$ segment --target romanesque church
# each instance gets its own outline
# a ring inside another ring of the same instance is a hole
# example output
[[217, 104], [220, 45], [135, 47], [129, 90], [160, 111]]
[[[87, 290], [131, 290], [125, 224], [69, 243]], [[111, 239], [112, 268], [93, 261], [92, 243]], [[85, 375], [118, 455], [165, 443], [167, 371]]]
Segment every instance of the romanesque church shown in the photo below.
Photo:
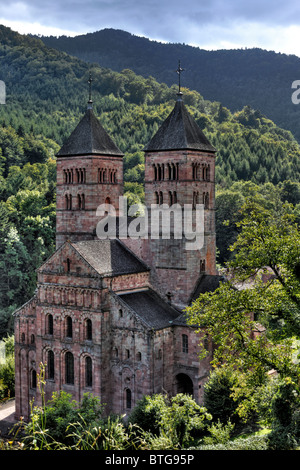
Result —
[[199, 334], [194, 326], [186, 325], [184, 310], [201, 292], [215, 289], [219, 281], [215, 264], [215, 150], [185, 107], [182, 94], [178, 93], [173, 110], [145, 148], [145, 207], [150, 211], [151, 205], [173, 204], [188, 205], [195, 211], [198, 203], [204, 207], [203, 245], [197, 250], [187, 250], [184, 233], [181, 237], [146, 236], [99, 238], [96, 231], [99, 220], [98, 207], [102, 204], [116, 208], [113, 216], [105, 213], [103, 217], [114, 217], [118, 228], [124, 215], [119, 202], [123, 192], [123, 155], [95, 116], [91, 99], [82, 119], [57, 154], [57, 190], [56, 251], [37, 271], [38, 280], [35, 296], [15, 312], [15, 381], [16, 417], [29, 418], [31, 400], [36, 406], [41, 404], [37, 379], [41, 362], [46, 367], [45, 397], [50, 400], [53, 392], [63, 390], [71, 394], [74, 400], [80, 401], [86, 392], [102, 398], [107, 413], [129, 414], [144, 394], [166, 393], [171, 396], [181, 392], [192, 394], [193, 398], [200, 403], [203, 395], [203, 386], [209, 374], [212, 346], [208, 338], [205, 343], [210, 355], [204, 360], [199, 361]]

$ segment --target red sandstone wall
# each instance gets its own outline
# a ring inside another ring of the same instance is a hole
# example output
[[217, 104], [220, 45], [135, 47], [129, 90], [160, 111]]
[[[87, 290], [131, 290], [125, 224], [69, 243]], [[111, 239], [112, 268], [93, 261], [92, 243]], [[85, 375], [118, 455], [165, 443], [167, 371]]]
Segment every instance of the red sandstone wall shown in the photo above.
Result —
[[[114, 207], [118, 215], [119, 207], [119, 198], [123, 193], [123, 162], [122, 157], [96, 156], [76, 156], [72, 157], [63, 157], [57, 159], [57, 214], [56, 220], [57, 242], [56, 247], [60, 246], [66, 239], [77, 240], [88, 239], [94, 236], [97, 224], [100, 219], [96, 214], [98, 206], [105, 203], [107, 198], [110, 197], [110, 202]], [[115, 179], [111, 182], [99, 182], [99, 169], [105, 168], [108, 173], [110, 169], [115, 171]], [[78, 183], [76, 179], [76, 168], [85, 169], [85, 183]], [[69, 183], [65, 183], [65, 170], [73, 170], [73, 182]], [[72, 210], [66, 210], [66, 195], [72, 195]], [[85, 203], [83, 208], [80, 209], [78, 205], [78, 195], [84, 194]]]

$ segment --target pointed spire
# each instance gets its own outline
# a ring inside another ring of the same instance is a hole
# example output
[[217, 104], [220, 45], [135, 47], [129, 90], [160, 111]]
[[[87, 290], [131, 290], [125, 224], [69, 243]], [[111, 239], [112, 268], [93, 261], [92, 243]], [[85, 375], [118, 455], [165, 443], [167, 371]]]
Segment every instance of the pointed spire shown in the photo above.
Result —
[[189, 113], [183, 102], [181, 88], [181, 74], [184, 70], [181, 66], [180, 60], [179, 59], [177, 71], [178, 77], [178, 88], [177, 99], [173, 110], [144, 149], [145, 152], [177, 150], [195, 150], [211, 152], [215, 152], [216, 150], [210, 143], [194, 119]]
[[96, 117], [92, 108], [88, 108], [80, 122], [63, 145], [57, 156], [90, 155], [92, 154], [118, 156], [123, 156], [123, 154], [113, 141], [106, 131], [105, 131], [100, 122]]
[[216, 152], [216, 150], [210, 143], [194, 119], [187, 110], [182, 99], [182, 94], [181, 92], [177, 94], [178, 98], [172, 111], [145, 148], [144, 152], [153, 152], [175, 150], [194, 150], [212, 152]]

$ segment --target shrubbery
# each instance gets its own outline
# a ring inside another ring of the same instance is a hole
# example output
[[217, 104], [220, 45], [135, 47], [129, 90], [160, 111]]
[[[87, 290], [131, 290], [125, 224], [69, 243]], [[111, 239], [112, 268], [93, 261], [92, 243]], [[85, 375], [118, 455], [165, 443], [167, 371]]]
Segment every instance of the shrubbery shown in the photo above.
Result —
[[0, 356], [0, 401], [14, 396], [15, 388], [15, 373], [14, 350], [14, 340], [13, 336], [5, 338], [2, 342], [2, 349], [4, 353], [2, 360]]

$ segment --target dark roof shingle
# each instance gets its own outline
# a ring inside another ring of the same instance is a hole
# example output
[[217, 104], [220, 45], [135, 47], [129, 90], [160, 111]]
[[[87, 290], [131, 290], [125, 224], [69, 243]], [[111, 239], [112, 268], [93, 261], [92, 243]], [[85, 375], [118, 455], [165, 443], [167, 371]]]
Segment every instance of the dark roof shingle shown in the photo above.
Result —
[[176, 101], [175, 107], [145, 148], [145, 152], [175, 150], [198, 150], [202, 151], [215, 152], [216, 150], [210, 143], [192, 116], [190, 115], [181, 99]]
[[88, 108], [84, 116], [59, 151], [57, 155], [60, 156], [87, 155], [91, 154], [117, 156], [123, 156], [123, 154], [104, 129], [91, 108]]
[[123, 294], [119, 294], [119, 296], [125, 304], [127, 304], [150, 328], [159, 329], [171, 326], [171, 325], [180, 314], [180, 312], [162, 299], [158, 294], [151, 289], [147, 289], [147, 290]]
[[195, 288], [191, 296], [190, 301], [191, 302], [195, 301], [202, 293], [215, 291], [220, 285], [221, 282], [224, 281], [224, 276], [216, 275], [202, 274], [199, 278]]
[[149, 269], [147, 265], [137, 257], [123, 244], [117, 239], [107, 239], [103, 240], [93, 240], [74, 242], [70, 243], [84, 259], [101, 275], [116, 275], [129, 274], [148, 271]]

